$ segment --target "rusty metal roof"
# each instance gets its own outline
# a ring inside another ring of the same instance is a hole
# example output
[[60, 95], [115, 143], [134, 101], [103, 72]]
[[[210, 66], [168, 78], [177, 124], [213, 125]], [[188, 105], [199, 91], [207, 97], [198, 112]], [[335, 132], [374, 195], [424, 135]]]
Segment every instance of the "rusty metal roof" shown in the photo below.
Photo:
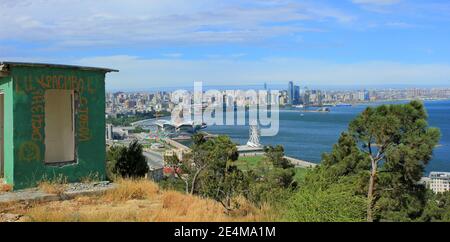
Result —
[[106, 68], [88, 67], [84, 66], [68, 65], [58, 64], [38, 63], [13, 62], [1, 61], [0, 62], [0, 68], [1, 66], [12, 67], [16, 66], [23, 67], [34, 67], [43, 68], [43, 67], [52, 68], [73, 69], [78, 70], [95, 71], [106, 72], [104, 73], [111, 72], [119, 72], [118, 70]]

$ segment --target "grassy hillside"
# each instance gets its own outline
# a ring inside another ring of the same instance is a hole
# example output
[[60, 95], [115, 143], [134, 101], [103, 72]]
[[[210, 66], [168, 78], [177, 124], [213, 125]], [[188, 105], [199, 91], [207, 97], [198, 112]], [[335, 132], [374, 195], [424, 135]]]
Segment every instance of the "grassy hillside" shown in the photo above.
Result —
[[242, 156], [242, 157], [240, 156], [239, 158], [235, 163], [238, 168], [244, 171], [246, 171], [254, 169], [259, 166], [263, 162], [264, 156], [246, 156], [248, 157]]
[[72, 200], [54, 202], [30, 205], [28, 204], [11, 204], [7, 206], [0, 207], [0, 214], [5, 213], [18, 215], [21, 217], [20, 221], [116, 221], [138, 221], [162, 222], [179, 221], [183, 222], [206, 221], [216, 222], [227, 221], [267, 221], [276, 219], [269, 216], [269, 209], [256, 209], [244, 200], [241, 201], [242, 205], [239, 210], [234, 211], [230, 214], [226, 214], [221, 204], [212, 200], [199, 198], [174, 191], [161, 190], [155, 183], [144, 180], [135, 181], [123, 180], [118, 183], [118, 187], [101, 196], [87, 197], [82, 196]]

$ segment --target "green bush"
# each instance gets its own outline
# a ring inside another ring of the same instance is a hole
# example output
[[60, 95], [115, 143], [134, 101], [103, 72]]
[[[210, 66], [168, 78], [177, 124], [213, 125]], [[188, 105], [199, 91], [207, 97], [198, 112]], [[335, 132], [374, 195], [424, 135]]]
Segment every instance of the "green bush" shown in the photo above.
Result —
[[286, 220], [298, 222], [358, 222], [365, 221], [366, 215], [366, 210], [367, 202], [365, 197], [359, 196], [355, 196], [347, 186], [342, 184], [331, 185], [328, 189], [300, 189], [287, 203], [284, 216]]
[[113, 179], [118, 177], [127, 178], [137, 178], [144, 177], [148, 173], [149, 169], [145, 156], [143, 154], [143, 149], [141, 143], [140, 145], [136, 139], [135, 141], [131, 142], [128, 147], [119, 147], [115, 146], [110, 148], [107, 155], [108, 160], [107, 165], [107, 173], [109, 179]]

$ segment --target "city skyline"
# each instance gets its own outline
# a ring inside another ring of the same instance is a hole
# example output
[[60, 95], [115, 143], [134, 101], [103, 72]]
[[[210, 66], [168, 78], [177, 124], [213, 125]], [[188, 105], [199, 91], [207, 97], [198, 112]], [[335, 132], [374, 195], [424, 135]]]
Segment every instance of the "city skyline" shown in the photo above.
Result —
[[309, 86], [370, 86], [374, 85], [437, 86], [447, 86], [450, 82], [450, 47], [447, 42], [449, 36], [450, 2], [441, 0], [424, 1], [389, 0], [297, 1], [293, 0], [195, 1], [152, 1], [134, 0], [125, 5], [120, 1], [85, 1], [70, 2], [70, 9], [65, 1], [0, 1], [0, 20], [6, 23], [0, 36], [0, 59], [12, 61], [44, 62], [119, 68], [120, 73], [108, 77], [107, 89], [137, 89], [188, 86], [195, 81], [203, 81], [207, 85], [258, 85], [266, 81], [269, 85], [282, 85], [291, 80], [298, 80]]
[[[307, 85], [305, 81], [293, 81], [296, 87], [302, 89], [306, 88], [327, 91], [349, 91], [372, 90], [387, 90], [422, 89], [426, 90], [437, 89], [446, 89], [450, 88], [450, 84], [434, 85], [421, 84], [423, 85], [393, 84], [367, 85]], [[249, 85], [242, 84], [228, 85], [203, 85], [204, 91], [211, 90], [217, 90], [221, 91], [228, 90], [277, 90], [281, 91], [283, 90], [287, 91], [287, 86], [290, 81], [283, 83], [268, 84], [268, 82], [264, 82], [259, 84]], [[183, 90], [192, 91], [194, 82], [178, 86], [145, 87], [129, 88], [125, 87], [113, 88], [106, 88], [106, 92], [114, 92], [137, 93], [142, 92], [146, 93], [167, 92], [172, 92], [178, 90]]]

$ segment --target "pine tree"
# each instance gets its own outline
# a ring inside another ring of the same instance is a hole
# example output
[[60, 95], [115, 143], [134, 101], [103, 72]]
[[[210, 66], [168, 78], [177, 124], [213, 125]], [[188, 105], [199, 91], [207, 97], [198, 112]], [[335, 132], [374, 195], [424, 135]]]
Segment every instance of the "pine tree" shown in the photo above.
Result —
[[413, 219], [420, 215], [423, 206], [425, 190], [417, 184], [423, 174], [425, 167], [431, 159], [434, 147], [438, 144], [440, 136], [440, 130], [428, 127], [426, 110], [422, 102], [413, 101], [407, 104], [399, 105], [383, 105], [375, 108], [369, 107], [349, 125], [349, 133], [354, 139], [358, 147], [358, 156], [362, 152], [370, 160], [369, 179], [367, 190], [367, 221], [383, 218], [397, 220], [400, 217]]

